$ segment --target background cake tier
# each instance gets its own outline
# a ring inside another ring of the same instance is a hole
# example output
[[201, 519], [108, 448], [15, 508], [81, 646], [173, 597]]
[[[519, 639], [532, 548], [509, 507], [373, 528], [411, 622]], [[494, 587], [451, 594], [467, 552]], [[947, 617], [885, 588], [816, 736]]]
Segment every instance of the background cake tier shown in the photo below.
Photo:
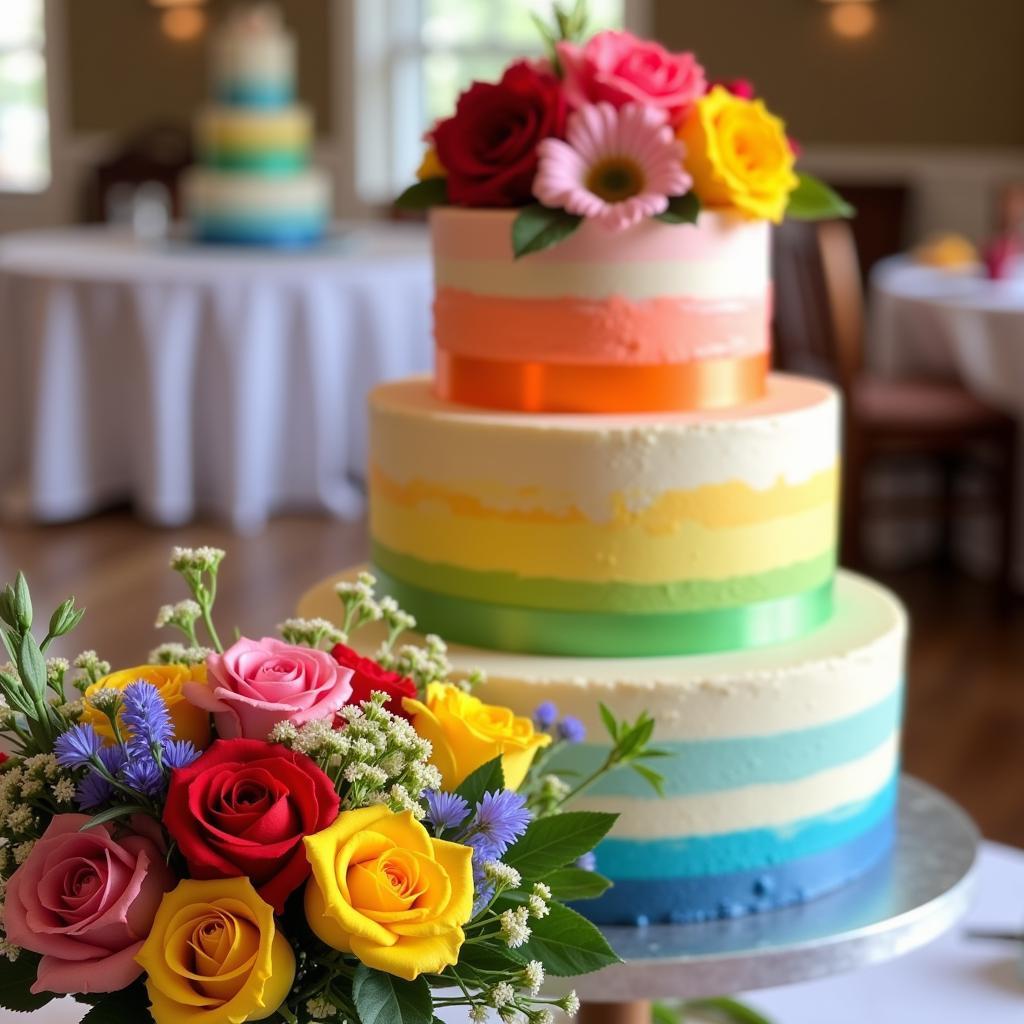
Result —
[[[621, 814], [612, 836], [597, 848], [597, 868], [616, 883], [603, 897], [578, 908], [601, 923], [686, 922], [766, 910], [808, 899], [837, 887], [878, 863], [890, 849], [898, 773], [906, 627], [905, 611], [887, 590], [843, 571], [836, 581], [836, 613], [824, 627], [799, 640], [758, 650], [674, 658], [616, 659], [538, 657], [456, 647], [449, 652], [457, 671], [483, 670], [487, 677], [477, 694], [528, 716], [545, 700], [583, 720], [587, 741], [556, 751], [551, 770], [587, 774], [607, 755], [609, 741], [598, 712], [601, 702], [626, 719], [647, 711], [655, 718], [655, 742], [672, 754], [653, 765], [666, 777], [661, 799], [644, 779], [625, 768], [607, 777], [575, 806]], [[320, 585], [303, 599], [299, 614], [339, 620], [340, 606], [332, 586], [341, 576]], [[371, 651], [380, 638], [367, 630], [356, 641]]]
[[219, 106], [209, 107], [199, 118], [196, 127], [196, 140], [200, 161], [203, 165], [226, 170], [249, 171], [272, 175], [291, 174], [304, 169], [309, 162], [313, 136], [311, 114], [305, 106], [292, 105], [273, 109], [266, 109]]
[[734, 406], [761, 397], [768, 368], [770, 313], [769, 224], [718, 213], [703, 213], [697, 224], [665, 224], [650, 219], [616, 234], [589, 220], [557, 247], [515, 258], [512, 239], [516, 211], [436, 208], [431, 215], [436, 284], [435, 323], [438, 363], [437, 389], [440, 397], [482, 407], [531, 411], [663, 411]]
[[830, 614], [837, 520], [838, 399], [831, 387], [802, 378], [772, 375], [765, 398], [743, 407], [702, 413], [616, 416], [491, 413], [444, 403], [434, 396], [427, 378], [383, 385], [370, 396], [370, 523], [374, 562], [384, 585], [425, 627], [455, 641], [486, 647], [565, 655], [638, 656], [750, 647], [798, 636], [820, 625]]
[[279, 11], [269, 3], [234, 11], [215, 39], [212, 56], [213, 95], [219, 103], [257, 107], [278, 107], [290, 104], [294, 99], [296, 71], [296, 45], [293, 36], [284, 29]]
[[306, 245], [323, 237], [330, 215], [330, 183], [326, 174], [316, 168], [289, 175], [263, 175], [209, 168], [192, 168], [185, 178], [185, 192], [195, 235], [202, 241], [214, 243], [249, 244], [275, 246]]

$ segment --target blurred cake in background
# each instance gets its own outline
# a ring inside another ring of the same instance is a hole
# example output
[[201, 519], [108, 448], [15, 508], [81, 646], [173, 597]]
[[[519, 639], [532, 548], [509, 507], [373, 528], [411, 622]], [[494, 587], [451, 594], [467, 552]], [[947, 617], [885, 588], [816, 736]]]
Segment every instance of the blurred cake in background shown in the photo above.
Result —
[[308, 108], [295, 102], [296, 54], [295, 40], [284, 26], [279, 11], [270, 4], [258, 4], [235, 9], [218, 32], [213, 44], [212, 101], [199, 114], [196, 130], [199, 165], [188, 173], [185, 185], [186, 206], [195, 237], [202, 242], [262, 246], [304, 246], [323, 238], [330, 220], [331, 192], [327, 173], [310, 166], [314, 122]]

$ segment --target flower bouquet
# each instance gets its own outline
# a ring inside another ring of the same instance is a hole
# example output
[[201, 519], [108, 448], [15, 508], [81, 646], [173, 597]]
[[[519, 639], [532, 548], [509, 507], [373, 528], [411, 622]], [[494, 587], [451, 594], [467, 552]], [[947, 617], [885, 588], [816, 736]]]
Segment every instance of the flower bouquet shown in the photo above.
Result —
[[[545, 705], [532, 722], [472, 695], [473, 678], [453, 682], [442, 641], [429, 636], [422, 647], [398, 642], [414, 624], [390, 599], [377, 599], [368, 575], [339, 587], [345, 629], [321, 620], [288, 620], [281, 637], [221, 643], [212, 615], [222, 551], [175, 549], [170, 565], [183, 577], [191, 597], [159, 611], [157, 625], [180, 629], [184, 640], [157, 647], [146, 665], [115, 671], [90, 651], [69, 662], [48, 656], [49, 646], [77, 626], [83, 614], [70, 599], [55, 610], [43, 639], [34, 636], [32, 600], [23, 575], [0, 593], [0, 636], [11, 662], [0, 671], [0, 730], [8, 750], [0, 767], [0, 873], [3, 901], [0, 1006], [29, 1012], [64, 994], [88, 1005], [88, 1024], [116, 1024], [151, 1017], [160, 1024], [221, 1024], [257, 1020], [429, 1024], [443, 1007], [465, 1006], [475, 1022], [494, 1010], [501, 1020], [547, 1024], [555, 1006], [574, 1014], [578, 1000], [542, 996], [545, 975], [571, 976], [599, 969], [618, 959], [596, 928], [564, 903], [599, 895], [609, 884], [588, 865], [588, 854], [613, 824], [615, 815], [564, 811], [565, 802], [607, 771], [629, 765], [657, 786], [649, 716], [630, 724], [605, 715], [614, 749], [594, 777], [570, 782], [544, 773], [543, 764], [554, 748], [583, 738], [580, 724]], [[372, 622], [387, 635], [371, 660], [348, 646], [351, 636]]]
[[692, 52], [676, 53], [624, 31], [602, 31], [586, 39], [586, 0], [578, 0], [571, 11], [556, 5], [553, 28], [538, 21], [549, 54], [544, 59], [511, 63], [497, 83], [474, 82], [459, 98], [454, 113], [427, 132], [427, 149], [414, 184], [397, 199], [399, 209], [420, 210], [441, 204], [477, 208], [520, 208], [511, 232], [516, 257], [556, 245], [590, 219], [612, 232], [623, 231], [650, 217], [669, 223], [695, 223], [702, 208], [778, 223], [785, 217], [819, 219], [851, 216], [853, 210], [825, 184], [795, 169], [799, 147], [787, 136], [783, 122], [768, 110], [749, 81], [711, 82]]

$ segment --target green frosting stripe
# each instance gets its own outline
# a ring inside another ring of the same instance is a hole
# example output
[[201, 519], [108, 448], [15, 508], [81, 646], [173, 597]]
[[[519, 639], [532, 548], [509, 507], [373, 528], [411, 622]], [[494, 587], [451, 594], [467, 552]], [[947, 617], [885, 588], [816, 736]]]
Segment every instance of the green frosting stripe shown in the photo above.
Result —
[[247, 150], [241, 148], [237, 150], [219, 149], [207, 149], [202, 154], [202, 162], [205, 166], [228, 171], [248, 171], [268, 174], [292, 174], [304, 169], [309, 163], [308, 153], [304, 150]]
[[758, 574], [716, 581], [706, 580], [637, 584], [618, 582], [594, 583], [547, 578], [528, 578], [505, 572], [481, 572], [441, 563], [430, 563], [399, 553], [376, 542], [372, 546], [372, 560], [377, 567], [406, 585], [471, 601], [551, 611], [591, 612], [613, 614], [699, 612], [728, 609], [779, 599], [820, 588], [832, 581], [837, 560], [833, 549], [808, 560]]
[[660, 614], [552, 611], [483, 602], [440, 593], [396, 579], [378, 564], [375, 568], [383, 591], [393, 596], [404, 609], [415, 616], [420, 629], [442, 635], [446, 640], [482, 648], [562, 656], [593, 657], [636, 657], [692, 654], [745, 649], [791, 640], [811, 632], [830, 618], [832, 607], [832, 580], [802, 593], [732, 608]]

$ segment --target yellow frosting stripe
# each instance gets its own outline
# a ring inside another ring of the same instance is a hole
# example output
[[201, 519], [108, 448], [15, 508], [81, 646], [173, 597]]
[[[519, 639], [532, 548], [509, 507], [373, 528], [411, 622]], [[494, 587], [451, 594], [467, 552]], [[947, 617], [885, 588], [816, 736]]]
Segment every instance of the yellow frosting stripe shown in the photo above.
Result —
[[671, 531], [652, 531], [639, 522], [590, 523], [576, 518], [556, 520], [458, 515], [442, 502], [425, 502], [412, 508], [396, 503], [377, 491], [371, 501], [371, 531], [374, 541], [402, 555], [478, 571], [506, 571], [526, 576], [585, 581], [655, 583], [671, 580], [718, 580], [764, 572], [813, 558], [835, 546], [836, 518], [834, 503], [826, 502], [789, 515], [741, 525], [713, 528], [689, 519], [678, 520]]
[[[669, 491], [650, 501], [642, 495], [610, 494], [607, 525], [611, 527], [634, 527], [657, 537], [674, 533], [685, 523], [697, 524], [712, 530], [753, 525], [836, 505], [839, 471], [833, 466], [796, 485], [780, 480], [767, 490], [757, 490], [740, 481], [703, 486], [690, 491]], [[504, 487], [494, 482], [458, 490], [444, 485], [422, 480], [400, 483], [390, 478], [377, 467], [371, 467], [371, 484], [375, 501], [382, 499], [398, 508], [431, 510], [446, 509], [453, 517], [533, 524], [587, 524], [591, 519], [580, 510], [570, 493], [544, 494], [534, 487]]]

